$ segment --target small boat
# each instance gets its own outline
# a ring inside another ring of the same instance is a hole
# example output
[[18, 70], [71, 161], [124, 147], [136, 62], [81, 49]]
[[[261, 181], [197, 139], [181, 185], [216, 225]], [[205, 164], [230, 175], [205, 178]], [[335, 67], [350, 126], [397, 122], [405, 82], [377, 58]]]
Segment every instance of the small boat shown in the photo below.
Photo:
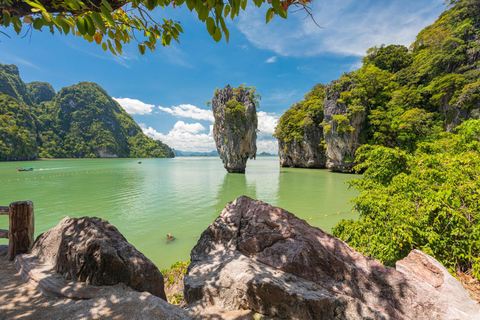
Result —
[[34, 167], [23, 167], [19, 168], [17, 167], [15, 168], [19, 171], [33, 171], [34, 169]]
[[138, 160], [138, 164], [141, 164], [143, 162], [139, 161]]

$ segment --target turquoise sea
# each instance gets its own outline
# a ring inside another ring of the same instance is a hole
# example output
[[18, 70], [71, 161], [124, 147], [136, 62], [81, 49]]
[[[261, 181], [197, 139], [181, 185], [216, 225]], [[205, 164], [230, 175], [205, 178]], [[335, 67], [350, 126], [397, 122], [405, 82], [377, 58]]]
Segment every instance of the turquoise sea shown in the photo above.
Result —
[[[6, 206], [13, 201], [30, 200], [34, 201], [35, 225], [35, 235], [39, 234], [53, 227], [64, 217], [96, 216], [108, 220], [120, 230], [130, 243], [152, 260], [160, 269], [168, 267], [177, 260], [188, 261], [190, 252], [201, 234], [220, 213], [227, 203], [242, 195], [248, 196], [283, 208], [306, 220], [312, 225], [328, 231], [341, 219], [357, 218], [358, 214], [352, 211], [352, 205], [347, 201], [357, 195], [357, 191], [349, 190], [345, 181], [360, 176], [335, 173], [325, 170], [280, 168], [278, 157], [259, 157], [255, 160], [249, 160], [245, 175], [227, 173], [218, 157], [179, 157], [172, 159], [100, 159], [44, 160], [25, 162], [0, 162], [0, 206]], [[16, 167], [34, 166], [35, 170], [31, 172], [17, 172]], [[0, 229], [8, 228], [7, 216], [0, 216]], [[165, 239], [168, 232], [174, 235], [176, 240], [167, 243]], [[7, 244], [3, 238], [0, 244]]]

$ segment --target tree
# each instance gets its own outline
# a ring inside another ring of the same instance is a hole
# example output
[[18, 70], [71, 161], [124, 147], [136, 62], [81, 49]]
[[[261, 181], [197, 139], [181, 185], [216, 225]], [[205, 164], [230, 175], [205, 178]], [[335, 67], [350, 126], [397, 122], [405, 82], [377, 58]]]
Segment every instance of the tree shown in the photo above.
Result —
[[[180, 35], [183, 31], [179, 22], [164, 18], [161, 22], [155, 20], [150, 12], [158, 7], [165, 8], [171, 5], [174, 8], [184, 5], [191, 11], [195, 10], [198, 15], [198, 19], [205, 23], [207, 30], [216, 42], [220, 41], [223, 34], [228, 43], [229, 33], [224, 20], [229, 16], [231, 20], [246, 8], [247, 0], [230, 0], [226, 2], [220, 0], [54, 0], [1, 0], [0, 5], [0, 25], [7, 27], [13, 27], [16, 33], [20, 34], [26, 28], [28, 33], [35, 29], [40, 30], [47, 27], [52, 34], [58, 32], [65, 35], [70, 33], [102, 46], [105, 51], [109, 50], [114, 54], [122, 54], [122, 45], [133, 41], [137, 42], [140, 53], [144, 54], [146, 49], [155, 50], [158, 38], [163, 46], [168, 46], [172, 40], [178, 41]], [[305, 10], [311, 18], [310, 9], [307, 5], [313, 0], [266, 0], [272, 6], [267, 10], [266, 17], [267, 23], [276, 15], [286, 19], [288, 7], [295, 6]], [[265, 0], [253, 0], [254, 4], [259, 8]]]

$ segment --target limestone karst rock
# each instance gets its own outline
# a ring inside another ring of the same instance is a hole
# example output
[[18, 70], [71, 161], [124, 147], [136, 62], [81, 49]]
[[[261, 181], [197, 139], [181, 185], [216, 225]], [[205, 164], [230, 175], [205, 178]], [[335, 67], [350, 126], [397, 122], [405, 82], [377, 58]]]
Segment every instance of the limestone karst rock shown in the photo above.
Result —
[[191, 253], [191, 263], [184, 281], [186, 302], [192, 307], [212, 305], [222, 310], [250, 309], [268, 316], [274, 316], [284, 319], [388, 319], [431, 320], [478, 319], [480, 308], [459, 282], [435, 259], [417, 250], [413, 250], [407, 258], [397, 262], [397, 268], [386, 267], [377, 260], [362, 255], [343, 242], [318, 228], [310, 226], [307, 222], [280, 208], [243, 196], [227, 205], [221, 214], [204, 232]]
[[[325, 168], [326, 161], [325, 150], [323, 146], [323, 128], [314, 124], [313, 121], [306, 121], [303, 138], [302, 140], [298, 141], [294, 139], [288, 142], [282, 139], [278, 139], [278, 152], [280, 159], [280, 166], [283, 167], [318, 168]], [[307, 114], [307, 119], [311, 119], [311, 116]]]
[[238, 88], [233, 88], [228, 85], [221, 90], [216, 91], [212, 100], [212, 107], [215, 120], [213, 133], [218, 152], [226, 170], [230, 173], [245, 173], [246, 164], [247, 160], [256, 157], [257, 122], [256, 105], [253, 97], [254, 93], [250, 90], [241, 86]]
[[101, 286], [122, 283], [138, 291], [146, 291], [165, 300], [163, 276], [154, 264], [125, 239], [118, 229], [107, 221], [95, 217], [73, 218], [66, 217], [55, 227], [39, 236], [33, 246], [31, 254], [41, 259], [44, 263], [52, 266], [56, 272], [62, 274], [68, 279], [84, 282], [90, 285]]
[[340, 92], [351, 90], [355, 85], [352, 78], [349, 74], [345, 74], [345, 78], [350, 78], [352, 81], [345, 81], [335, 80], [326, 86], [326, 98], [324, 102], [324, 138], [327, 146], [326, 155], [328, 159], [326, 166], [333, 171], [348, 172], [355, 166], [355, 153], [360, 145], [359, 139], [366, 116], [364, 110], [351, 110], [340, 98]]

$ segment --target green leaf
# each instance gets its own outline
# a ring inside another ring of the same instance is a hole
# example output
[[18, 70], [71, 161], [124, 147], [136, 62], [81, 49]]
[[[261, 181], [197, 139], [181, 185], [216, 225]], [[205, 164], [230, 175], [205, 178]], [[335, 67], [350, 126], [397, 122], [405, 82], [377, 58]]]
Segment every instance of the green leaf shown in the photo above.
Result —
[[3, 14], [3, 22], [4, 26], [8, 27], [10, 23], [10, 17], [9, 13], [5, 11]]
[[273, 19], [275, 12], [274, 14], [274, 10], [273, 8], [269, 8], [267, 11], [266, 16], [266, 23], [267, 23], [272, 20], [272, 17]]
[[195, 1], [191, 0], [186, 0], [187, 6], [190, 11], [194, 11], [193, 10], [196, 6], [196, 5]]
[[230, 12], [231, 8], [230, 5], [227, 4], [224, 9], [224, 17], [226, 18]]
[[207, 2], [208, 6], [213, 8], [214, 6], [215, 8], [216, 0], [207, 0]]
[[213, 36], [213, 39], [217, 42], [219, 42], [220, 41], [222, 36], [221, 29], [218, 27], [216, 27], [215, 32]]
[[147, 47], [143, 44], [139, 44], [138, 46], [139, 52], [142, 54], [140, 55], [144, 55], [146, 48]]
[[202, 5], [199, 10], [198, 16], [201, 21], [205, 21], [209, 15], [209, 10], [207, 6]]
[[92, 36], [92, 38], [95, 34], [96, 28], [95, 30], [95, 25], [92, 19], [89, 15], [86, 15], [85, 18], [85, 28], [87, 31], [88, 35]]
[[77, 17], [76, 20], [76, 24], [77, 28], [80, 33], [80, 34], [85, 35], [87, 33], [85, 27], [85, 19], [81, 17]]
[[39, 10], [43, 12], [45, 12], [47, 11], [44, 6], [37, 1], [32, 1], [27, 0], [23, 1], [25, 2], [32, 7], [38, 9], [38, 10], [32, 10], [32, 12], [39, 12], [37, 11]]
[[225, 38], [227, 43], [229, 42], [229, 31], [226, 26], [225, 22], [223, 18], [218, 19], [220, 20], [220, 24], [224, 34], [225, 34]]
[[102, 16], [97, 12], [92, 12], [92, 18], [95, 24], [103, 34], [106, 34], [106, 29]]
[[33, 28], [37, 30], [40, 30], [43, 26], [43, 19], [39, 18], [36, 18], [33, 22]]
[[107, 8], [103, 6], [100, 6], [100, 9], [103, 15], [107, 21], [111, 26], [115, 26], [115, 22], [109, 10], [107, 10]]
[[210, 35], [213, 36], [215, 34], [216, 28], [214, 19], [210, 17], [208, 17], [206, 21], [207, 29]]
[[174, 25], [180, 33], [183, 33], [183, 30], [180, 24], [176, 23]]
[[246, 9], [247, 1], [248, 0], [240, 0], [241, 2], [241, 6], [242, 10], [245, 10]]
[[48, 22], [52, 22], [52, 20], [50, 14], [45, 11], [41, 11], [43, 12], [41, 13], [44, 19]]
[[101, 0], [102, 3], [109, 12], [112, 12], [113, 10], [113, 9], [109, 3], [109, 2], [105, 0]]
[[104, 43], [106, 42], [102, 43], [102, 49], [105, 51], [107, 51], [108, 47], [106, 43]]

